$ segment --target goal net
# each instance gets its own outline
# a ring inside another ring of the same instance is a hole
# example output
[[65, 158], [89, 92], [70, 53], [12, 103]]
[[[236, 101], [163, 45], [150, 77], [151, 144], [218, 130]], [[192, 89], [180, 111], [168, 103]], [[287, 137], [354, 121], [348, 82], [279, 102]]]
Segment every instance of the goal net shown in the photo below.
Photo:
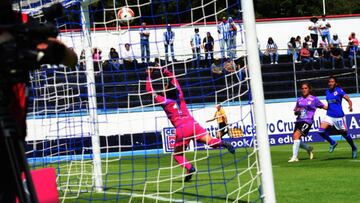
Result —
[[[247, 63], [241, 5], [239, 0], [183, 1], [85, 1], [65, 0], [60, 2], [65, 6], [66, 16], [57, 19], [56, 23], [61, 32], [59, 38], [68, 46], [73, 48], [80, 58], [77, 67], [53, 66], [45, 65], [40, 69], [30, 73], [30, 95], [26, 147], [29, 164], [32, 168], [51, 167], [56, 168], [59, 197], [62, 202], [74, 201], [79, 202], [223, 202], [260, 201], [263, 197], [261, 186], [261, 175], [255, 131], [255, 124]], [[155, 67], [152, 82], [154, 91], [167, 97], [169, 81], [176, 77], [181, 88], [190, 113], [198, 123], [214, 138], [219, 134], [225, 135], [221, 138], [237, 148], [234, 155], [223, 147], [215, 148], [198, 142], [196, 133], [191, 137], [189, 145], [183, 147], [185, 157], [196, 169], [190, 182], [183, 181], [189, 172], [173, 159], [177, 133], [159, 104], [154, 101], [154, 95], [146, 91], [146, 80], [148, 67]], [[42, 21], [41, 8], [51, 5], [51, 1], [41, 0], [25, 0], [20, 3], [24, 11]], [[220, 105], [226, 113], [226, 126], [219, 129], [218, 118], [210, 122], [216, 111], [216, 105]], [[168, 77], [158, 67], [169, 70], [174, 76]]]

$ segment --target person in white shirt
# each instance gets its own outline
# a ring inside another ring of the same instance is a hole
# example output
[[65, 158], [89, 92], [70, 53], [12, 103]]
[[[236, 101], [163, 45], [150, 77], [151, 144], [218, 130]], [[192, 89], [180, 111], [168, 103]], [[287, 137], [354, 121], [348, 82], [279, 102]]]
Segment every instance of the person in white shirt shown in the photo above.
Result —
[[330, 23], [327, 21], [326, 16], [327, 15], [322, 15], [322, 20], [320, 20], [318, 25], [319, 25], [320, 36], [321, 35], [323, 41], [327, 40], [327, 42], [329, 45], [331, 40], [330, 31], [331, 26]]
[[292, 55], [293, 62], [298, 63], [301, 61], [298, 61], [298, 55], [299, 57], [296, 45], [296, 41], [295, 37], [291, 37], [290, 41], [287, 44], [288, 50], [287, 48], [287, 53], [288, 55]]
[[275, 60], [275, 64], [278, 64], [278, 48], [276, 44], [273, 40], [271, 36], [270, 38], [269, 36], [266, 50], [266, 54], [264, 55], [269, 55], [270, 57], [271, 64], [274, 64], [274, 60]]
[[175, 62], [174, 51], [174, 45], [175, 33], [171, 30], [171, 26], [169, 23], [166, 27], [166, 30], [163, 35], [164, 40], [165, 54], [165, 60], [168, 61], [168, 48], [170, 47], [171, 54], [173, 62], [174, 60]]
[[130, 44], [128, 43], [125, 44], [125, 49], [122, 53], [123, 62], [125, 63], [127, 62], [131, 62], [129, 63], [133, 62], [134, 58], [134, 55], [130, 48]]
[[201, 51], [200, 53], [201, 43], [201, 38], [199, 32], [199, 28], [195, 28], [195, 33], [193, 37], [191, 38], [190, 43], [192, 50], [193, 54], [193, 58], [196, 59], [197, 65], [198, 68], [200, 64], [200, 60], [201, 54], [200, 56]]
[[344, 49], [343, 48], [343, 47], [342, 43], [340, 39], [336, 33], [335, 34], [334, 32], [333, 37], [330, 42], [330, 45], [336, 48]]
[[318, 31], [319, 27], [318, 22], [318, 18], [314, 17], [313, 17], [311, 18], [310, 19], [311, 23], [308, 28], [310, 32], [310, 36], [312, 41], [312, 48], [317, 48], [318, 42]]
[[217, 28], [218, 30], [220, 44], [221, 56], [223, 58], [225, 58], [225, 44], [227, 49], [229, 52], [230, 38], [230, 26], [225, 17], [224, 18], [223, 16], [222, 21], [218, 26]]

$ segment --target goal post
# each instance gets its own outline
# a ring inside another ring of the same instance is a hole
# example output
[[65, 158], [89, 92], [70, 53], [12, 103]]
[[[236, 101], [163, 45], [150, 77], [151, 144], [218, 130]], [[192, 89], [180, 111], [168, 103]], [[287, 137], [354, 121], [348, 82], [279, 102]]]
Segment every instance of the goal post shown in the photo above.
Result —
[[270, 149], [268, 138], [266, 115], [264, 98], [264, 94], [260, 61], [259, 58], [259, 51], [257, 45], [257, 38], [253, 0], [242, 0], [243, 20], [245, 29], [246, 47], [248, 62], [250, 78], [251, 92], [253, 101], [254, 109], [254, 114], [256, 126], [256, 134], [257, 140], [259, 161], [262, 184], [262, 190], [263, 194], [264, 202], [269, 203], [276, 202], [274, 185]]
[[[85, 52], [86, 68], [86, 76], [88, 95], [89, 121], [89, 126], [92, 146], [93, 164], [93, 168], [95, 187], [97, 192], [102, 192], [103, 190], [102, 175], [101, 154], [98, 122], [97, 107], [96, 89], [95, 82], [95, 76], [94, 67], [91, 50], [92, 50], [90, 23], [89, 12], [89, 2], [90, 1], [86, 0], [81, 3], [81, 10], [80, 8], [81, 16], [81, 22], [82, 28], [84, 35], [83, 40], [83, 44]], [[95, 1], [91, 1], [92, 4]]]

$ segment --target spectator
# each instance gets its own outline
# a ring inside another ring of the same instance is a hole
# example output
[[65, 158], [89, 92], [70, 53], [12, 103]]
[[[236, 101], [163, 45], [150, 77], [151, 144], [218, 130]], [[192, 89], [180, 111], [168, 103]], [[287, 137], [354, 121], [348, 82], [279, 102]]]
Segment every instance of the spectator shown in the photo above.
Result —
[[308, 28], [310, 31], [310, 36], [312, 43], [312, 48], [317, 48], [318, 42], [318, 29], [319, 27], [318, 22], [318, 18], [314, 17], [313, 17], [311, 18], [310, 19], [311, 23]]
[[210, 32], [208, 32], [207, 31], [206, 36], [203, 40], [203, 46], [205, 54], [205, 59], [209, 61], [209, 64], [212, 64], [214, 59], [213, 53], [214, 45], [214, 41], [213, 37], [212, 37]]
[[275, 60], [275, 64], [278, 64], [278, 48], [276, 44], [273, 40], [271, 36], [270, 38], [269, 36], [267, 46], [265, 53], [267, 53], [264, 55], [269, 55], [270, 57], [271, 64], [274, 64], [274, 60]]
[[323, 69], [325, 67], [325, 63], [329, 61], [329, 52], [327, 47], [325, 43], [324, 42], [320, 42], [319, 46], [316, 50], [315, 48], [314, 54], [314, 58], [316, 58], [319, 63], [320, 67], [320, 69]]
[[261, 45], [257, 37], [257, 42], [259, 55], [260, 63], [263, 64], [263, 59], [264, 55], [262, 51], [261, 50]]
[[168, 61], [168, 47], [170, 46], [171, 55], [172, 57], [172, 61], [175, 61], [174, 52], [174, 45], [173, 45], [175, 37], [175, 33], [171, 30], [171, 26], [169, 23], [166, 28], [167, 29], [164, 33], [163, 35], [164, 39], [165, 53], [165, 60]]
[[314, 60], [311, 56], [310, 49], [309, 51], [308, 44], [304, 42], [303, 45], [302, 49], [300, 51], [300, 57], [301, 61], [304, 65], [304, 67], [309, 66], [313, 69], [313, 66]]
[[94, 71], [98, 71], [100, 70], [102, 55], [101, 57], [102, 51], [100, 49], [96, 48], [94, 48], [92, 54], [92, 56], [94, 64]]
[[200, 63], [200, 54], [201, 38], [199, 34], [199, 28], [195, 28], [195, 33], [190, 42], [190, 43], [192, 50], [193, 54], [193, 58], [196, 59], [197, 67], [199, 67]]
[[148, 62], [149, 64], [150, 58], [149, 41], [150, 32], [148, 30], [145, 22], [144, 21], [141, 25], [141, 28], [139, 30], [140, 38], [141, 54], [142, 62], [144, 63], [146, 57], [146, 62]]
[[356, 37], [355, 33], [353, 32], [352, 32], [349, 37], [349, 41], [354, 43], [352, 44], [357, 47], [359, 46], [359, 42], [357, 38]]
[[327, 39], [327, 43], [330, 44], [331, 39], [330, 34], [330, 30], [331, 26], [329, 22], [327, 21], [326, 16], [327, 15], [322, 15], [322, 20], [320, 20], [319, 24], [319, 28], [320, 34], [322, 38], [323, 41], [326, 41]]
[[314, 48], [316, 48], [312, 46], [313, 44], [312, 40], [310, 36], [306, 36], [304, 39], [305, 42], [308, 46], [308, 48], [310, 51]]
[[335, 47], [331, 45], [330, 48], [330, 53], [332, 64], [332, 68], [335, 69], [336, 64], [341, 61], [342, 69], [344, 66], [344, 61], [342, 55], [342, 50], [339, 48]]
[[332, 37], [330, 45], [336, 48], [340, 48], [342, 50], [343, 45], [342, 45], [341, 41], [336, 33], [333, 34], [333, 39]]
[[135, 58], [134, 59], [134, 55], [131, 49], [130, 50], [131, 45], [128, 43], [125, 44], [125, 49], [122, 53], [122, 56], [124, 64], [128, 63], [132, 63], [133, 62]]
[[116, 52], [115, 48], [110, 48], [109, 56], [109, 60], [110, 59], [114, 61], [118, 61], [119, 57], [119, 55], [117, 51]]
[[83, 49], [80, 54], [80, 58], [79, 56], [80, 61], [79, 66], [80, 70], [85, 70], [85, 64], [86, 60], [85, 62], [86, 57], [85, 50]]
[[354, 64], [355, 60], [360, 59], [360, 55], [355, 54], [357, 53], [357, 51], [358, 47], [356, 45], [355, 47], [354, 41], [349, 41], [349, 43], [346, 50], [348, 53], [348, 60], [349, 58], [350, 67], [355, 68], [357, 67]]
[[229, 16], [228, 20], [229, 26], [229, 44], [230, 50], [229, 52], [230, 58], [235, 58], [236, 56], [236, 42], [237, 32], [237, 28], [235, 23], [231, 16], [230, 18]]
[[111, 48], [109, 54], [109, 63], [111, 66], [117, 68], [115, 69], [119, 69], [120, 66], [119, 61], [119, 55], [117, 51], [116, 52], [115, 48]]
[[220, 45], [221, 55], [222, 58], [225, 58], [225, 45], [228, 50], [229, 50], [229, 35], [230, 27], [228, 22], [227, 21], [225, 17], [224, 18], [223, 16], [222, 21], [218, 26], [217, 29], [218, 29]]
[[296, 41], [295, 37], [291, 37], [291, 38], [287, 45], [288, 47], [287, 53], [288, 55], [292, 55], [293, 61], [293, 62], [298, 63], [299, 63], [298, 58], [298, 53], [296, 47]]
[[302, 44], [301, 37], [299, 36], [297, 36], [295, 40], [296, 48], [297, 53], [299, 53], [302, 48]]

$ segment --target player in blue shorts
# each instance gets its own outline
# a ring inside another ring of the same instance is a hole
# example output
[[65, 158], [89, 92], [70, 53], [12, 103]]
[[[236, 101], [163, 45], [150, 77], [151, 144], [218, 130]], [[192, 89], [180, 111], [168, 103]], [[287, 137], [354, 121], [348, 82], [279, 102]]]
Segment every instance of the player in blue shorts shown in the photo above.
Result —
[[295, 162], [299, 161], [298, 158], [298, 154], [299, 148], [305, 149], [309, 155], [310, 159], [313, 159], [313, 148], [302, 142], [301, 141], [301, 136], [307, 136], [312, 125], [314, 121], [314, 115], [318, 107], [319, 108], [327, 110], [327, 106], [322, 103], [317, 97], [312, 95], [312, 88], [309, 83], [305, 83], [301, 85], [302, 96], [297, 99], [296, 105], [294, 109], [294, 112], [297, 117], [295, 124], [295, 127], [293, 135], [293, 153], [292, 158], [287, 162]]
[[327, 114], [323, 120], [320, 127], [319, 131], [319, 135], [330, 143], [329, 153], [333, 152], [338, 143], [331, 138], [330, 139], [328, 129], [333, 126], [346, 140], [352, 148], [352, 159], [356, 159], [358, 156], [357, 148], [351, 137], [348, 133], [348, 130], [346, 124], [345, 115], [342, 108], [342, 99], [344, 98], [348, 103], [349, 107], [349, 111], [352, 112], [352, 102], [349, 97], [338, 84], [336, 77], [332, 76], [328, 78], [328, 84], [329, 88], [326, 92], [326, 99], [328, 103], [328, 107]]

